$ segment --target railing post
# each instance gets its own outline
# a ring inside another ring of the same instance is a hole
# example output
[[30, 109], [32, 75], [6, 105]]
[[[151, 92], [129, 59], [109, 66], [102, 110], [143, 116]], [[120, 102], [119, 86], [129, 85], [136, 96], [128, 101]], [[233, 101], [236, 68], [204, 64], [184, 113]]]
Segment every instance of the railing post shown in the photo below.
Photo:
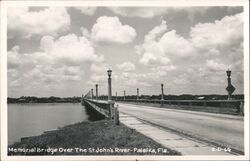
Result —
[[114, 117], [114, 102], [113, 101], [109, 101], [108, 103], [109, 109], [109, 119], [111, 119], [111, 121]]
[[124, 89], [124, 102], [126, 99], [126, 91]]
[[139, 88], [137, 88], [137, 103], [139, 100]]
[[117, 90], [116, 92], [116, 96], [115, 100], [117, 101]]
[[115, 108], [114, 106], [114, 123], [115, 125], [119, 125], [120, 121], [119, 123], [119, 115], [118, 104]]
[[96, 84], [96, 100], [98, 100], [98, 84]]
[[164, 97], [163, 84], [161, 84], [161, 107], [163, 107], [164, 103]]
[[240, 102], [240, 115], [243, 115], [244, 117], [244, 102]]

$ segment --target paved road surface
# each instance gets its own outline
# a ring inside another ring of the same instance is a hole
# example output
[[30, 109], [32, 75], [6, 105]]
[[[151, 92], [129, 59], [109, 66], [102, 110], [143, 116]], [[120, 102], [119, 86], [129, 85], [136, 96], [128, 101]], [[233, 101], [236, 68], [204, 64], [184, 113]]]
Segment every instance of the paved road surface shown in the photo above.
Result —
[[216, 114], [201, 112], [187, 111], [181, 110], [167, 109], [137, 105], [118, 103], [120, 112], [128, 114], [165, 127], [185, 132], [193, 135], [200, 138], [204, 138], [217, 143], [223, 143], [227, 147], [232, 147], [240, 151], [244, 151], [244, 128], [243, 117], [239, 116]]

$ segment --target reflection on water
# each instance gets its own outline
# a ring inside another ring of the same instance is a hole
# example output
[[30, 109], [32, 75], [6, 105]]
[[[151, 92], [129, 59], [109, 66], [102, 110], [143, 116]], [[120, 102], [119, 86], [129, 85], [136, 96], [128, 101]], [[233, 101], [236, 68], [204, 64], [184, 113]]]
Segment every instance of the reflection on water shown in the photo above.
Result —
[[79, 103], [75, 104], [71, 103], [43, 103], [39, 104], [8, 104], [8, 145], [20, 140], [21, 137], [30, 136], [41, 135], [44, 131], [53, 130], [66, 125], [73, 124], [79, 122], [88, 120], [88, 115], [84, 106]]

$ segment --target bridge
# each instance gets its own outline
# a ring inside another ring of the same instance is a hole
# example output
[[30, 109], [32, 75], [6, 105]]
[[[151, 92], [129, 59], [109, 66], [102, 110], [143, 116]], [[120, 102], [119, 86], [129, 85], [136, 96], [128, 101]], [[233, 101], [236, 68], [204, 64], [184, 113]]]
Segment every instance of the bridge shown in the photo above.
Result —
[[[244, 100], [236, 100], [232, 99], [232, 88], [228, 90], [228, 100], [165, 100], [164, 97], [163, 84], [161, 84], [161, 100], [140, 99], [139, 94], [139, 89], [137, 89], [137, 95], [136, 99], [128, 99], [124, 92], [124, 97], [117, 97], [119, 96], [112, 97], [111, 78], [111, 70], [108, 70], [108, 97], [98, 97], [98, 86], [96, 83], [96, 93], [94, 96], [93, 88], [86, 94], [82, 96], [82, 104], [90, 107], [107, 118], [114, 120], [114, 125], [119, 125], [120, 122], [131, 128], [135, 129], [139, 132], [161, 144], [164, 146], [174, 149], [180, 152], [184, 155], [244, 155]], [[228, 79], [228, 86], [231, 86], [231, 81]]]

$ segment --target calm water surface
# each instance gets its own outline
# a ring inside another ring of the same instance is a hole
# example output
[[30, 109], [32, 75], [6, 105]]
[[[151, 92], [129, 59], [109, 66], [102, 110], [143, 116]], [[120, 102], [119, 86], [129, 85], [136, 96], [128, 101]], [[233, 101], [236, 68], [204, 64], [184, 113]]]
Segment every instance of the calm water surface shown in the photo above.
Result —
[[45, 131], [49, 130], [53, 130], [66, 125], [73, 124], [79, 122], [88, 120], [88, 116], [86, 113], [85, 107], [78, 103], [75, 104], [71, 103], [43, 103], [39, 104], [8, 104], [8, 143], [9, 145], [20, 140], [21, 137], [40, 135]]

